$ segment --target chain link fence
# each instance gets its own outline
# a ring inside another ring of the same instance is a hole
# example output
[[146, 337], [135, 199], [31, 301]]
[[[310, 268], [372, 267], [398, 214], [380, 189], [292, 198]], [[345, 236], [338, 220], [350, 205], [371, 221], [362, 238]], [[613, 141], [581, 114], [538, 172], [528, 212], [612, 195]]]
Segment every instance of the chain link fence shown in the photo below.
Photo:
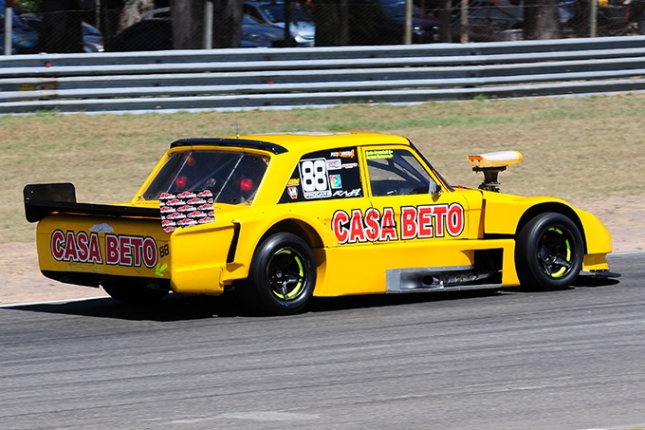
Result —
[[471, 0], [464, 2], [457, 0], [245, 0], [225, 3], [209, 1], [163, 0], [0, 0], [1, 54], [150, 51], [174, 49], [340, 46], [416, 44], [440, 42], [457, 43], [581, 37], [639, 35], [645, 33], [645, 0]]

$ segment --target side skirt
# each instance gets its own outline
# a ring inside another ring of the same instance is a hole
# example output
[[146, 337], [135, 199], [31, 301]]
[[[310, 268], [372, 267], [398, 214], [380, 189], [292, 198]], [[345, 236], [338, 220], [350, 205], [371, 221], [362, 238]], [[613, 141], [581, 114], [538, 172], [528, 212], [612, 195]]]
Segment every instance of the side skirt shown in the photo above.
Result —
[[[434, 292], [485, 289], [494, 289], [501, 288], [501, 281], [497, 275], [499, 275], [499, 271], [487, 272], [476, 271], [474, 266], [462, 266], [460, 267], [448, 267], [401, 269], [387, 270], [386, 277], [386, 293]], [[490, 283], [481, 282], [486, 279], [494, 282]]]

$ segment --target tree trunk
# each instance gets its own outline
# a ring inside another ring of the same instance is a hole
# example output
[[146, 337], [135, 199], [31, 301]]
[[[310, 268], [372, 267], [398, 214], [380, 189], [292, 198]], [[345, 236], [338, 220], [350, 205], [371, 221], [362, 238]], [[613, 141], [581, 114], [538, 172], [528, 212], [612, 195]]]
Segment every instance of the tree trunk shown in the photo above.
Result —
[[214, 16], [213, 21], [213, 48], [236, 48], [240, 46], [242, 34], [241, 33], [241, 25], [243, 5], [243, 0], [214, 0], [213, 3]]
[[83, 47], [81, 19], [81, 9], [79, 0], [49, 0], [44, 2], [42, 30], [40, 36], [40, 49], [45, 52], [50, 53], [70, 53], [83, 52]]
[[119, 32], [133, 24], [139, 22], [144, 14], [155, 8], [154, 0], [127, 0], [120, 14], [116, 32]]
[[315, 43], [316, 46], [343, 46], [349, 44], [349, 9], [347, 0], [324, 0], [316, 2], [313, 8], [313, 14], [316, 26]]
[[439, 12], [439, 30], [440, 42], [445, 43], [452, 43], [452, 4], [451, 0], [442, 0], [441, 5]]
[[555, 39], [560, 37], [558, 0], [525, 0], [524, 5], [524, 39], [531, 40], [538, 40]]
[[[189, 0], [175, 0], [172, 5], [171, 11], [173, 34], [173, 49], [202, 49], [204, 3], [200, 1], [196, 2]], [[218, 24], [215, 20], [214, 27]], [[217, 9], [217, 4], [214, 8]]]
[[97, 28], [102, 32], [104, 40], [104, 44], [108, 45], [116, 34], [120, 12], [124, 4], [121, 0], [100, 0], [100, 22]]

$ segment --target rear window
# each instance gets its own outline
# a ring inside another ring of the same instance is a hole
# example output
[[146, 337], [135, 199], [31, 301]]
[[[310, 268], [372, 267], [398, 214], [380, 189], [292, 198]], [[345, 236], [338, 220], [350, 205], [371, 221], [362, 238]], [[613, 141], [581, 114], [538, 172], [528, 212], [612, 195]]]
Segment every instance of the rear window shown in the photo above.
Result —
[[222, 151], [190, 151], [176, 153], [171, 156], [142, 196], [147, 200], [158, 200], [162, 193], [177, 194], [186, 191], [198, 193], [207, 190], [211, 192], [215, 202], [231, 204], [237, 204], [253, 200], [266, 171], [269, 161], [269, 157], [261, 155]]

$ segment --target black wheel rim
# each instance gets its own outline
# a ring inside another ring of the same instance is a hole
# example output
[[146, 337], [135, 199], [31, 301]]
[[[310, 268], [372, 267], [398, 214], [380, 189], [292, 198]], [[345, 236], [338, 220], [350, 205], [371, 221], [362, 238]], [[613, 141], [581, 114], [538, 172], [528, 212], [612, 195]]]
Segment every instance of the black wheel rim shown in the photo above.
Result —
[[536, 256], [539, 264], [544, 274], [550, 278], [557, 280], [563, 278], [570, 272], [574, 265], [575, 254], [573, 237], [569, 230], [561, 226], [552, 226], [545, 230], [538, 243]]
[[304, 258], [294, 250], [289, 248], [284, 248], [274, 254], [268, 264], [268, 279], [272, 294], [280, 300], [289, 301], [294, 301], [304, 294], [307, 278]]

